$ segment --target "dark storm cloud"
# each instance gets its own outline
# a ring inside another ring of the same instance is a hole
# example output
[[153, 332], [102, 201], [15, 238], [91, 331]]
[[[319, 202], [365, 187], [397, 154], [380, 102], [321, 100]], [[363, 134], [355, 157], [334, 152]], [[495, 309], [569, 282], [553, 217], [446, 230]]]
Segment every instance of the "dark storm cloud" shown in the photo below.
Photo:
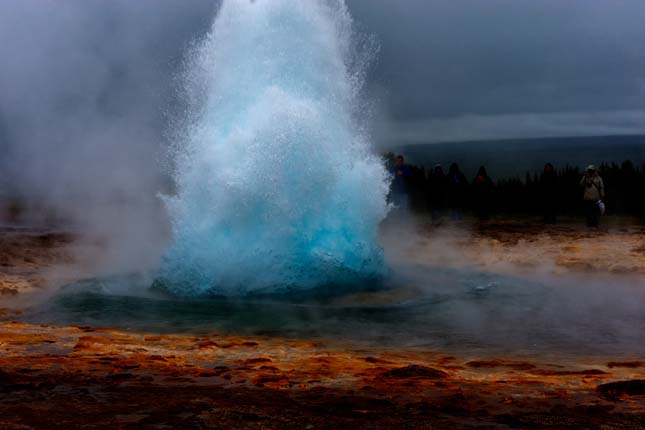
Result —
[[[607, 0], [464, 0], [460, 1], [428, 0], [347, 0], [356, 19], [367, 31], [375, 33], [381, 41], [381, 58], [374, 72], [375, 86], [380, 88], [391, 115], [397, 122], [414, 126], [426, 120], [440, 125], [449, 140], [449, 129], [470, 128], [472, 116], [494, 128], [497, 115], [503, 116], [497, 134], [532, 135], [541, 131], [530, 128], [525, 131], [503, 119], [511, 115], [531, 115], [532, 120], [542, 115], [546, 135], [553, 131], [549, 121], [556, 112], [574, 113], [587, 121], [586, 113], [608, 113], [607, 132], [612, 132], [617, 112], [626, 112], [626, 121], [633, 125], [634, 114], [645, 110], [645, 2], [638, 0], [611, 1]], [[645, 131], [644, 119], [636, 123], [635, 131]], [[596, 125], [602, 125], [606, 117], [595, 115]], [[464, 117], [463, 124], [455, 120]]]

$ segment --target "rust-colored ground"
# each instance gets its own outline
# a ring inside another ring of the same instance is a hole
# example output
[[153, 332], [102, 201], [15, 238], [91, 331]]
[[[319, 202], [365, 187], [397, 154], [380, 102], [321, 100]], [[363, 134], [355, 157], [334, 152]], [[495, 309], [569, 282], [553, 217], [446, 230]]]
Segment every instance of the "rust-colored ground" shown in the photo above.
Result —
[[[378, 349], [365, 350], [351, 344], [331, 343], [323, 344], [276, 338], [238, 338], [213, 334], [202, 336], [145, 334], [86, 327], [54, 327], [21, 323], [15, 299], [46, 286], [49, 269], [69, 259], [70, 236], [31, 231], [5, 232], [0, 237], [0, 281], [4, 289], [0, 301], [0, 429], [66, 429], [85, 428], [130, 429], [499, 429], [645, 429], [645, 357], [619, 357], [601, 362], [588, 357], [566, 357], [555, 361], [537, 357], [527, 362], [506, 358], [455, 357], [433, 351]], [[478, 226], [458, 233], [450, 229], [418, 240], [429, 250], [441, 245], [477, 266], [497, 271], [512, 267], [530, 270], [549, 261], [549, 270], [586, 270], [589, 266], [604, 273], [615, 273], [620, 264], [633, 275], [645, 274], [642, 250], [644, 232], [635, 227], [590, 234], [574, 225], [544, 229], [505, 223]], [[432, 264], [462, 264], [447, 253], [417, 252], [409, 255]], [[596, 254], [588, 248], [602, 242]]]
[[[609, 218], [601, 229], [587, 229], [578, 222], [572, 221], [556, 225], [544, 225], [534, 220], [521, 220], [498, 219], [483, 223], [444, 224], [439, 226], [419, 222], [404, 241], [412, 245], [395, 251], [405, 259], [445, 267], [470, 267], [478, 270], [516, 273], [520, 272], [533, 273], [537, 271], [543, 273], [564, 274], [574, 272], [592, 272], [615, 275], [640, 275], [645, 278], [645, 225], [637, 224], [634, 220]], [[400, 233], [394, 228], [388, 235], [400, 239]]]
[[46, 428], [51, 429], [92, 428], [334, 429], [517, 428], [645, 428], [645, 386], [620, 386], [605, 388], [600, 384], [617, 381], [645, 380], [644, 363], [593, 363], [566, 365], [534, 361], [470, 360], [424, 351], [359, 350], [347, 345], [320, 345], [296, 341], [209, 336], [166, 336], [72, 327], [47, 327], [8, 322], [0, 324], [0, 429]]
[[72, 262], [69, 248], [73, 241], [73, 237], [69, 234], [50, 231], [46, 229], [11, 227], [0, 227], [0, 300], [41, 289], [47, 285], [47, 270], [55, 266]]

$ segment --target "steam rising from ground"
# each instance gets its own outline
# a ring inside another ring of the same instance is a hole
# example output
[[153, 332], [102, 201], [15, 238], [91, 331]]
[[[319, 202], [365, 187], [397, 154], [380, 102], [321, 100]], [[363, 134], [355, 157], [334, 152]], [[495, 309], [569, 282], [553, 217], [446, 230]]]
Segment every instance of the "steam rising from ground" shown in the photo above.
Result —
[[166, 124], [173, 111], [182, 108], [173, 81], [190, 40], [206, 33], [216, 7], [211, 0], [194, 0], [187, 8], [183, 2], [117, 0], [106, 2], [71, 0], [63, 2], [7, 0], [0, 2], [0, 55], [4, 64], [0, 79], [0, 213], [8, 200], [19, 197], [32, 216], [25, 221], [37, 223], [53, 221], [68, 223], [86, 239], [102, 244], [91, 261], [106, 270], [135, 270], [149, 268], [157, 263], [168, 236], [164, 209], [157, 196], [158, 191], [168, 187], [162, 164], [166, 141]]
[[[396, 289], [370, 296], [359, 295], [341, 299], [343, 304], [376, 303], [417, 306], [420, 310], [406, 329], [409, 344], [440, 342], [452, 343], [450, 347], [472, 352], [474, 348], [482, 348], [493, 356], [501, 349], [508, 354], [584, 354], [641, 356], [645, 337], [641, 329], [644, 322], [642, 310], [645, 306], [645, 291], [642, 287], [645, 256], [642, 252], [643, 228], [637, 225], [611, 225], [610, 233], [602, 231], [592, 232], [571, 223], [545, 228], [541, 223], [498, 220], [480, 225], [472, 223], [432, 226], [411, 218], [405, 222], [387, 225], [382, 235], [386, 258], [394, 273], [392, 281]], [[427, 333], [414, 339], [410, 327], [421, 320]]]
[[370, 153], [367, 136], [358, 119], [366, 112], [359, 99], [366, 65], [375, 49], [365, 38], [359, 52], [349, 14], [343, 1], [312, 1], [280, 0], [255, 2], [231, 0], [223, 3], [210, 35], [195, 51], [187, 75], [187, 89], [194, 110], [185, 130], [184, 140], [177, 148], [177, 167], [175, 175], [179, 195], [167, 199], [173, 225], [174, 243], [164, 259], [161, 284], [177, 295], [235, 293], [280, 288], [307, 288], [330, 284], [348, 284], [382, 275], [383, 261], [377, 238], [378, 226], [387, 212], [388, 176], [380, 159]]

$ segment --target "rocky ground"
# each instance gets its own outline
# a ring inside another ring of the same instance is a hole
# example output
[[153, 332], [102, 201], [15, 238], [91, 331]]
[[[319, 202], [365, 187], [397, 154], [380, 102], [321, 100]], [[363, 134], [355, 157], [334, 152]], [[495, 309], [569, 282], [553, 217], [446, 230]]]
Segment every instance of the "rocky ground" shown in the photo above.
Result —
[[576, 220], [569, 220], [557, 225], [545, 225], [536, 220], [498, 219], [482, 223], [468, 222], [455, 224], [445, 223], [438, 225], [416, 221], [403, 237], [396, 229], [389, 231], [386, 239], [389, 243], [402, 241], [411, 245], [396, 249], [394, 258], [446, 267], [467, 267], [487, 271], [521, 273], [533, 273], [537, 271], [558, 274], [581, 272], [591, 272], [616, 275], [624, 274], [645, 275], [645, 225], [635, 220], [616, 218], [609, 218], [602, 229], [588, 229]]
[[73, 263], [71, 247], [74, 241], [74, 235], [64, 232], [52, 231], [46, 228], [40, 228], [13, 226], [2, 226], [0, 230], [0, 303], [10, 298], [44, 289], [51, 280], [51, 269]]
[[[74, 264], [74, 235], [43, 230], [6, 227], [0, 233], [0, 429], [140, 428], [221, 429], [572, 429], [645, 429], [645, 357], [616, 357], [611, 361], [579, 356], [556, 362], [538, 357], [523, 362], [504, 357], [495, 358], [457, 357], [434, 351], [377, 349], [361, 349], [355, 345], [267, 338], [235, 338], [214, 333], [201, 336], [138, 333], [88, 327], [53, 327], [20, 322], [20, 312], [35, 294], [61, 283], [60, 268]], [[410, 237], [415, 246], [395, 250], [400, 258], [418, 259], [426, 264], [455, 266], [468, 265], [484, 270], [543, 270], [555, 273], [591, 271], [642, 280], [645, 270], [645, 230], [631, 223], [592, 233], [574, 224], [545, 228], [536, 223], [499, 221], [482, 225], [452, 226], [420, 226], [430, 234]]]
[[106, 428], [115, 429], [161, 428], [232, 429], [332, 429], [349, 428], [372, 429], [482, 429], [552, 428], [561, 429], [640, 429], [645, 427], [645, 363], [640, 361], [574, 364], [567, 365], [535, 361], [487, 360], [468, 360], [427, 351], [358, 350], [349, 345], [324, 345], [278, 339], [222, 337], [215, 334], [197, 337], [130, 333], [85, 327], [47, 327], [4, 321], [0, 328], [0, 429], [32, 429]]

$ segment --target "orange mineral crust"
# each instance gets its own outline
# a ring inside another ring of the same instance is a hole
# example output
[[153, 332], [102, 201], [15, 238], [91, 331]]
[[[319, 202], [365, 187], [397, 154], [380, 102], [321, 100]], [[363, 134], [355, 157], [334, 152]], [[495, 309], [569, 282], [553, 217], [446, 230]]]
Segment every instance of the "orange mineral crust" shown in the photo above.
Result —
[[152, 428], [247, 429], [380, 429], [567, 428], [645, 428], [645, 368], [635, 361], [596, 362], [579, 357], [573, 362], [518, 361], [505, 358], [461, 358], [430, 351], [356, 348], [347, 344], [321, 344], [277, 338], [239, 338], [214, 334], [202, 336], [143, 334], [106, 329], [44, 326], [12, 322], [0, 323], [0, 429], [44, 428], [49, 429], [91, 428], [129, 429]]

